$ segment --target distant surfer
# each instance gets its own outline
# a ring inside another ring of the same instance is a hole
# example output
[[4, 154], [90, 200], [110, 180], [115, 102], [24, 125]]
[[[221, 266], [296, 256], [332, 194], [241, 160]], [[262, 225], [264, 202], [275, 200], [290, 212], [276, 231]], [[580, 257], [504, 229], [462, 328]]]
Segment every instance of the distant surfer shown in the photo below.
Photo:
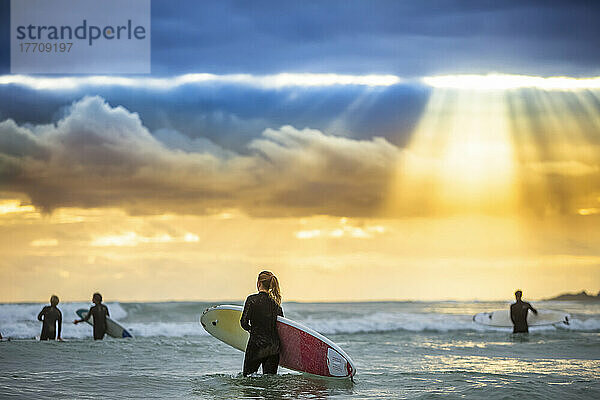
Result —
[[97, 292], [93, 294], [92, 301], [95, 305], [91, 307], [89, 311], [83, 319], [73, 321], [75, 325], [81, 322], [88, 321], [90, 317], [93, 317], [93, 330], [94, 340], [101, 340], [103, 339], [107, 329], [107, 318], [109, 314], [108, 308], [102, 302], [102, 295]]
[[278, 369], [280, 348], [280, 341], [276, 325], [278, 316], [284, 316], [281, 306], [281, 295], [277, 278], [270, 271], [262, 271], [258, 276], [257, 285], [258, 293], [247, 297], [240, 322], [243, 329], [251, 333], [246, 349], [243, 368], [243, 375], [247, 376], [256, 372], [261, 365], [264, 374], [276, 374]]
[[532, 307], [530, 303], [522, 301], [522, 291], [518, 289], [515, 293], [516, 302], [511, 305], [510, 310], [511, 321], [512, 321], [514, 327], [513, 329], [513, 333], [528, 333], [528, 326], [527, 319], [528, 311], [531, 310], [535, 314], [537, 314], [537, 310]]
[[62, 342], [61, 334], [62, 324], [62, 313], [57, 307], [59, 300], [58, 296], [52, 295], [50, 299], [50, 305], [43, 308], [36, 318], [43, 323], [40, 338], [40, 340], [53, 340], [57, 339]]

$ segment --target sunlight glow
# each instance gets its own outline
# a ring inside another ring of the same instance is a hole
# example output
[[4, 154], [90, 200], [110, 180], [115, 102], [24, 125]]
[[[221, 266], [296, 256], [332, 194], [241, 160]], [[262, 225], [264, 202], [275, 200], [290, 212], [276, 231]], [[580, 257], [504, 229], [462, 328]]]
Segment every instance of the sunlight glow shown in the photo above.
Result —
[[195, 243], [199, 241], [199, 237], [195, 234], [189, 232], [180, 237], [174, 237], [168, 234], [160, 234], [152, 236], [146, 236], [140, 235], [135, 232], [127, 232], [120, 235], [114, 235], [100, 236], [94, 239], [91, 243], [92, 246], [99, 247], [134, 247], [141, 244], [159, 244], [182, 243]]
[[58, 240], [56, 239], [39, 239], [32, 241], [29, 246], [36, 247], [50, 247], [57, 246], [58, 244]]
[[297, 231], [295, 235], [297, 239], [311, 239], [317, 237], [321, 235], [321, 231], [317, 229], [313, 230], [309, 230]]
[[183, 240], [188, 243], [197, 242], [199, 241], [199, 237], [197, 235], [188, 232], [188, 233], [185, 234]]
[[544, 78], [509, 75], [461, 75], [426, 78], [426, 82], [434, 87], [418, 124], [411, 136], [397, 169], [396, 182], [388, 199], [386, 211], [402, 215], [417, 212], [427, 215], [437, 214], [476, 213], [513, 215], [525, 213], [539, 215], [563, 214], [596, 215], [597, 205], [593, 184], [600, 179], [600, 136], [599, 97], [600, 78], [581, 79], [573, 78]]
[[499, 74], [489, 74], [487, 75], [449, 75], [426, 77], [421, 80], [429, 86], [436, 88], [471, 90], [504, 90], [526, 88], [534, 88], [544, 90], [567, 90], [600, 89], [600, 77], [585, 78], [563, 77], [544, 77], [517, 75]]
[[268, 89], [277, 89], [287, 87], [316, 87], [340, 85], [351, 85], [375, 87], [380, 86], [390, 86], [402, 82], [399, 77], [392, 75], [352, 75], [330, 74], [296, 73], [285, 73], [269, 75], [234, 74], [220, 75], [205, 73], [192, 73], [176, 76], [159, 78], [137, 77], [105, 76], [44, 77], [21, 75], [6, 75], [0, 76], [0, 85], [20, 85], [39, 90], [76, 90], [82, 87], [97, 86], [113, 86], [133, 88], [144, 88], [158, 90], [170, 90], [181, 86], [193, 84], [228, 84], [245, 85]]
[[[385, 87], [413, 81], [395, 75], [387, 74], [352, 75], [329, 73], [282, 73], [269, 75], [231, 74], [220, 75], [208, 73], [191, 73], [169, 77], [145, 77], [101, 76], [46, 77], [23, 75], [0, 75], [0, 85], [19, 85], [38, 90], [77, 90], [83, 87], [111, 86], [133, 88], [145, 88], [155, 90], [171, 90], [185, 85], [212, 84], [221, 84], [244, 85], [267, 89], [279, 89], [289, 87], [320, 87], [346, 85], [374, 87]], [[504, 74], [488, 74], [484, 75], [466, 74], [430, 76], [415, 80], [433, 88], [442, 89], [479, 90], [483, 91], [534, 88], [549, 91], [600, 89], [600, 77], [579, 78], [575, 77], [546, 77]]]
[[395, 191], [391, 196], [389, 205], [391, 213], [420, 210], [425, 214], [449, 213], [508, 212], [514, 209], [516, 194], [514, 177], [515, 165], [513, 146], [506, 117], [507, 113], [503, 94], [498, 92], [488, 93], [436, 89], [431, 96], [422, 118], [411, 138], [397, 171], [397, 184], [393, 186]]
[[363, 239], [371, 239], [376, 235], [380, 235], [386, 233], [386, 228], [380, 225], [363, 227], [358, 227], [347, 225], [347, 218], [342, 218], [340, 221], [341, 227], [330, 229], [323, 229], [303, 230], [295, 233], [295, 237], [298, 239], [312, 239], [320, 237], [331, 238], [340, 238], [345, 237]]
[[507, 101], [510, 105], [511, 113], [507, 116], [512, 124], [518, 163], [518, 170], [517, 174], [525, 205], [529, 204], [541, 210], [536, 214], [566, 214], [593, 215], [598, 203], [594, 200], [600, 175], [600, 146], [598, 141], [600, 130], [598, 91], [571, 91], [556, 93], [534, 90], [524, 92], [507, 94]]
[[5, 200], [0, 202], [0, 215], [14, 213], [35, 212], [35, 207], [31, 205], [22, 205], [20, 200], [14, 200]]
[[101, 247], [108, 246], [136, 246], [141, 243], [167, 243], [172, 241], [172, 238], [168, 235], [162, 235], [154, 237], [145, 237], [141, 236], [134, 232], [128, 232], [121, 235], [112, 235], [99, 237], [94, 240], [91, 244], [93, 246], [97, 246]]

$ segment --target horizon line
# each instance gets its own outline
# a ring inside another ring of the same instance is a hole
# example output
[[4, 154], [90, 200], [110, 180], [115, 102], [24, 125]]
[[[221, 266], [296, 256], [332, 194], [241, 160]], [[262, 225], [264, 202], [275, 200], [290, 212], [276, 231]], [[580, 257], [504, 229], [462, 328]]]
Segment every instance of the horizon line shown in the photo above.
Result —
[[[387, 299], [339, 300], [325, 300], [321, 301], [303, 300], [285, 300], [281, 303], [322, 304], [364, 303], [398, 303], [419, 302], [423, 303], [430, 302], [492, 302], [513, 301], [515, 298], [497, 299], [474, 299], [426, 299], [422, 300], [410, 299]], [[148, 300], [113, 300], [103, 301], [103, 303], [216, 303], [223, 304], [245, 302], [244, 298], [238, 299], [221, 299], [217, 300], [203, 299], [190, 299], [186, 300], [180, 299]], [[48, 301], [34, 301], [8, 301], [0, 302], [0, 305], [15, 304], [32, 304], [47, 303]], [[587, 293], [587, 291], [583, 290], [577, 293], [569, 292], [563, 292], [551, 297], [556, 297], [564, 295], [576, 295], [585, 292], [588, 296], [597, 297], [596, 295]], [[88, 300], [71, 300], [65, 301], [61, 300], [60, 303], [70, 304], [71, 303], [92, 303]], [[548, 301], [552, 298], [526, 298], [525, 299], [531, 301]], [[600, 290], [597, 294], [600, 295]]]

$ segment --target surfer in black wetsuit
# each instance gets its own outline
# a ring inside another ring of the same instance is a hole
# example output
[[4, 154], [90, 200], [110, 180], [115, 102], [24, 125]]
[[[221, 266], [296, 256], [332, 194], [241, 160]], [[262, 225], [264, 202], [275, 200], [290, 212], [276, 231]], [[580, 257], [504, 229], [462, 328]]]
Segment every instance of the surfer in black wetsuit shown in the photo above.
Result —
[[527, 319], [528, 311], [531, 310], [535, 314], [537, 314], [537, 310], [531, 306], [531, 304], [527, 302], [521, 301], [522, 294], [522, 290], [517, 290], [515, 293], [516, 302], [512, 304], [510, 308], [510, 312], [511, 320], [514, 326], [513, 333], [528, 333], [528, 326]]
[[102, 302], [102, 297], [100, 293], [94, 293], [92, 300], [95, 305], [91, 307], [89, 311], [85, 317], [79, 320], [75, 320], [74, 323], [77, 324], [81, 322], [88, 321], [90, 317], [93, 317], [93, 330], [94, 340], [102, 340], [106, 332], [107, 327], [107, 323], [106, 319], [109, 315], [108, 309]]
[[250, 337], [246, 349], [243, 368], [243, 375], [247, 376], [258, 371], [262, 363], [263, 374], [276, 374], [279, 362], [280, 342], [276, 325], [278, 315], [283, 316], [281, 305], [281, 297], [277, 278], [270, 271], [262, 271], [258, 277], [257, 285], [258, 293], [247, 297], [240, 322], [243, 329], [250, 332]]
[[[53, 340], [57, 339], [62, 342], [61, 334], [62, 324], [62, 313], [57, 307], [59, 299], [56, 295], [52, 295], [50, 299], [50, 305], [43, 308], [37, 316], [38, 320], [43, 322], [40, 340]], [[58, 330], [56, 327], [58, 324]]]

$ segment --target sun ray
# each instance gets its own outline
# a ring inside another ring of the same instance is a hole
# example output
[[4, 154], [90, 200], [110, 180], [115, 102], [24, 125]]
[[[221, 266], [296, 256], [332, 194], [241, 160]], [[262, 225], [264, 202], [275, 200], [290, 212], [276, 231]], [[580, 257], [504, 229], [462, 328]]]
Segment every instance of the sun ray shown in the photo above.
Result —
[[387, 206], [393, 212], [401, 212], [407, 207], [414, 209], [423, 206], [433, 213], [467, 213], [490, 212], [494, 213], [512, 211], [515, 205], [516, 191], [514, 176], [514, 150], [506, 118], [507, 108], [503, 91], [457, 91], [453, 89], [436, 89], [432, 95], [421, 120], [406, 148], [405, 156], [398, 168], [396, 181]]

